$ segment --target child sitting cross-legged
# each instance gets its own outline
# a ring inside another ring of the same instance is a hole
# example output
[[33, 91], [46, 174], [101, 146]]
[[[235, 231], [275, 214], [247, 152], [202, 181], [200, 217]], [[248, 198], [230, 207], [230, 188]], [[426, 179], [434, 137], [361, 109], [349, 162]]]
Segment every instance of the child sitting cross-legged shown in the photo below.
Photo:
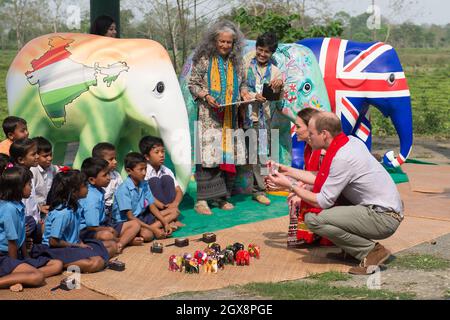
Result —
[[130, 221], [138, 221], [141, 227], [139, 235], [147, 242], [151, 241], [155, 238], [160, 239], [171, 235], [172, 229], [169, 225], [169, 221], [173, 220], [174, 216], [164, 217], [154, 203], [154, 199], [148, 184], [144, 180], [146, 174], [147, 164], [144, 156], [135, 152], [128, 153], [124, 160], [124, 166], [129, 177], [119, 186], [114, 196], [113, 213], [113, 219], [115, 223]]
[[45, 221], [45, 229], [42, 244], [32, 246], [31, 256], [34, 257], [44, 256], [63, 261], [64, 268], [74, 265], [79, 267], [81, 272], [91, 273], [103, 270], [108, 260], [116, 254], [117, 250], [117, 245], [115, 241], [102, 241], [94, 239], [87, 239], [82, 242], [79, 236], [80, 228], [80, 207], [78, 201], [86, 196], [88, 192], [85, 179], [79, 170], [72, 170], [67, 167], [63, 167], [58, 174], [54, 177], [52, 186], [47, 197], [47, 202], [49, 206], [49, 213]]
[[105, 142], [101, 142], [94, 146], [92, 150], [92, 157], [106, 160], [109, 164], [109, 170], [111, 178], [110, 182], [107, 187], [104, 188], [105, 194], [105, 206], [108, 217], [111, 217], [113, 202], [114, 193], [117, 189], [119, 185], [123, 183], [121, 176], [117, 170], [116, 150], [114, 145], [110, 143]]
[[18, 166], [10, 166], [4, 170], [3, 164], [0, 171], [3, 171], [0, 178], [0, 284], [0, 288], [9, 288], [13, 291], [21, 291], [24, 286], [38, 286], [44, 284], [45, 278], [61, 273], [63, 266], [61, 261], [51, 259], [47, 257], [40, 257], [33, 259], [28, 256], [25, 240], [25, 207], [21, 200], [30, 196], [31, 192], [31, 182], [32, 174], [28, 169]]
[[[26, 228], [27, 244], [29, 247], [33, 243], [40, 243], [42, 239], [42, 234], [43, 222], [41, 218], [40, 209], [39, 205], [36, 199], [35, 188], [32, 180], [31, 187], [31, 195], [26, 199], [22, 200], [25, 206], [26, 220]], [[25, 168], [30, 170], [38, 165], [37, 143], [31, 139], [27, 138], [14, 140], [10, 148], [10, 160], [13, 165], [18, 166], [22, 166]]]
[[175, 220], [170, 221], [172, 228], [176, 229], [185, 225], [177, 220], [179, 213], [179, 205], [181, 202], [183, 197], [183, 193], [172, 171], [164, 165], [165, 157], [165, 148], [162, 139], [152, 136], [144, 136], [139, 143], [139, 147], [141, 152], [147, 160], [147, 171], [145, 179], [149, 183], [150, 189], [154, 197], [156, 206], [160, 209], [163, 216], [170, 217], [170, 216], [175, 217]]
[[113, 240], [117, 241], [118, 253], [121, 253], [122, 249], [129, 244], [134, 245], [142, 245], [144, 240], [140, 237], [136, 237], [140, 230], [140, 224], [136, 221], [127, 221], [114, 224], [107, 218], [105, 210], [105, 203], [104, 198], [105, 192], [103, 188], [107, 186], [110, 182], [109, 165], [107, 161], [99, 158], [88, 158], [83, 161], [81, 169], [88, 181], [88, 192], [87, 196], [79, 201], [81, 209], [80, 240], [91, 239], [96, 239], [104, 241]]

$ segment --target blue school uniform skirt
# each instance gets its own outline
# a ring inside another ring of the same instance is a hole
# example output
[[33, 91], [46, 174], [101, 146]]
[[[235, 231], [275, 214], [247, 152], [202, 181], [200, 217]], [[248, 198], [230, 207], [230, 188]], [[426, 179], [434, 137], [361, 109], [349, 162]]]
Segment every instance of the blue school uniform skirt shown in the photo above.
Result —
[[12, 273], [19, 265], [25, 263], [34, 267], [35, 268], [39, 268], [44, 266], [51, 260], [48, 258], [43, 256], [35, 259], [31, 258], [21, 259], [16, 259], [10, 258], [7, 254], [0, 252], [0, 277], [2, 277]]
[[[85, 240], [90, 239], [94, 239], [96, 234], [96, 231], [94, 230], [88, 230], [88, 228], [84, 228], [84, 229], [80, 231], [80, 235], [79, 236], [82, 241], [85, 242]], [[122, 230], [123, 224], [125, 222], [116, 223], [118, 224], [114, 224], [109, 220], [111, 219], [107, 219], [106, 223], [100, 226], [105, 227], [112, 227], [118, 233], [119, 237]]]
[[153, 214], [149, 213], [147, 209], [146, 211], [145, 211], [138, 216], [138, 219], [145, 223], [149, 225], [153, 224], [156, 220]]
[[87, 239], [84, 243], [93, 249], [85, 248], [72, 247], [64, 248], [51, 248], [48, 246], [43, 244], [35, 245], [32, 248], [30, 255], [34, 258], [41, 257], [45, 257], [62, 261], [64, 265], [69, 264], [76, 261], [89, 258], [96, 256], [100, 256], [106, 263], [109, 259], [109, 255], [107, 250], [101, 241], [92, 239]]

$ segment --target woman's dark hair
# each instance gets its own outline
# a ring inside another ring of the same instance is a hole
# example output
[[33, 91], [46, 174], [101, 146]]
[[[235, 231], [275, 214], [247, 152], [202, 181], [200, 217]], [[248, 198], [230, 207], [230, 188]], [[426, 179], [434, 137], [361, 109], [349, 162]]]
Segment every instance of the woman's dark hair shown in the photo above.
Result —
[[21, 201], [23, 197], [23, 190], [26, 184], [30, 182], [32, 178], [32, 174], [30, 170], [22, 166], [15, 166], [10, 168], [6, 168], [1, 175], [0, 180], [0, 199], [7, 201]]
[[133, 169], [140, 163], [146, 163], [146, 159], [145, 158], [142, 154], [135, 152], [129, 152], [125, 157], [124, 161], [124, 165], [125, 169]]
[[113, 23], [115, 23], [114, 19], [111, 17], [107, 15], [102, 15], [98, 17], [97, 17], [92, 24], [90, 30], [90, 34], [98, 35], [103, 36], [105, 35], [112, 24]]
[[84, 175], [78, 170], [66, 170], [68, 171], [60, 172], [55, 175], [50, 189], [47, 198], [47, 203], [50, 207], [49, 210], [54, 210], [60, 207], [64, 208], [67, 207], [75, 211], [77, 210], [78, 206], [78, 199], [75, 195], [80, 189], [82, 185], [86, 185], [86, 179]]
[[18, 158], [24, 158], [32, 148], [36, 146], [36, 142], [31, 139], [27, 138], [22, 138], [24, 139], [19, 139], [13, 142], [10, 148], [10, 161], [15, 164], [19, 164], [18, 160], [20, 159]]
[[142, 155], [148, 155], [153, 148], [161, 146], [164, 147], [164, 144], [162, 139], [157, 137], [151, 136], [145, 136], [140, 140], [139, 144], [139, 148]]
[[46, 153], [52, 152], [52, 144], [46, 138], [39, 136], [40, 137], [35, 137], [30, 140], [32, 140], [36, 142], [37, 148], [37, 154]]
[[256, 47], [268, 47], [271, 52], [273, 53], [277, 50], [278, 44], [278, 39], [275, 33], [270, 32], [266, 32], [258, 37], [256, 41]]
[[6, 168], [6, 167], [10, 161], [10, 157], [8, 155], [1, 153], [0, 154], [0, 176]]
[[306, 125], [308, 126], [308, 124], [313, 115], [318, 114], [316, 113], [322, 112], [318, 109], [312, 108], [310, 107], [308, 107], [301, 110], [297, 113], [297, 116], [301, 118]]
[[105, 159], [91, 157], [90, 158], [86, 158], [83, 162], [81, 167], [81, 171], [85, 176], [87, 178], [96, 178], [101, 171], [103, 170], [107, 170], [109, 165], [108, 161], [104, 160]]

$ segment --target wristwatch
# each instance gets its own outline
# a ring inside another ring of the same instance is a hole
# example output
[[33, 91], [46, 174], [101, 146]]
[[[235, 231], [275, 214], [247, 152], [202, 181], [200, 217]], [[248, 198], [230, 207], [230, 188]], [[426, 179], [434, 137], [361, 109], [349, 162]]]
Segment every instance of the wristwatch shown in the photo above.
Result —
[[290, 187], [289, 190], [291, 192], [293, 192], [295, 187], [297, 186], [297, 182], [295, 181], [296, 182], [292, 182]]

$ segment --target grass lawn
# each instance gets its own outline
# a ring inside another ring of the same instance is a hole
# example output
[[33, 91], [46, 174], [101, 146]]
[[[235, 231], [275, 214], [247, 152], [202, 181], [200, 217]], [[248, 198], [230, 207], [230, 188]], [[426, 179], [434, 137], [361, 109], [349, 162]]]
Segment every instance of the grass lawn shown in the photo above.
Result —
[[326, 272], [321, 274], [315, 274], [303, 280], [282, 282], [278, 283], [251, 283], [241, 287], [237, 290], [245, 294], [251, 294], [267, 298], [278, 300], [374, 300], [404, 300], [413, 299], [416, 295], [410, 293], [396, 292], [385, 290], [372, 290], [366, 287], [358, 287], [358, 288], [340, 285], [338, 286], [333, 285], [333, 282], [349, 280], [351, 276], [347, 274], [338, 272]]
[[398, 256], [388, 264], [390, 268], [391, 267], [402, 269], [419, 270], [429, 271], [438, 270], [444, 270], [450, 268], [450, 261], [433, 255], [425, 254], [408, 254], [406, 255]]

